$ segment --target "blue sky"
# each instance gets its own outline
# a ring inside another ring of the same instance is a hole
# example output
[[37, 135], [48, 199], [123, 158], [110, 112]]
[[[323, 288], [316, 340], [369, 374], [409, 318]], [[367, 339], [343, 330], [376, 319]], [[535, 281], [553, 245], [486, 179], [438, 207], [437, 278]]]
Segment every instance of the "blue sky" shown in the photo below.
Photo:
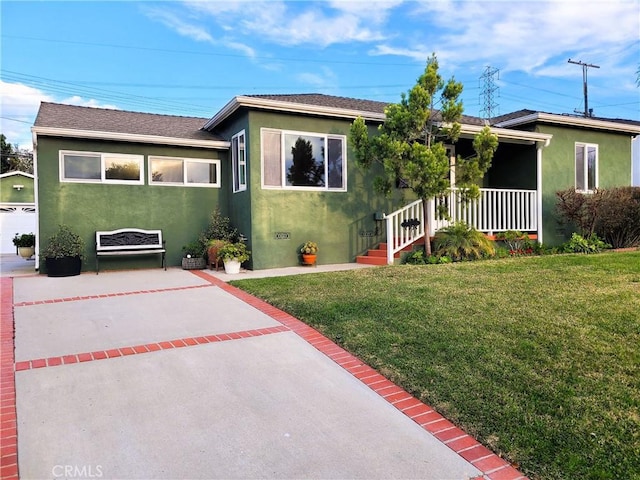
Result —
[[463, 96], [466, 114], [481, 116], [483, 105], [481, 76], [488, 66], [500, 72], [494, 78], [494, 113], [504, 114], [524, 108], [555, 113], [573, 113], [584, 109], [581, 67], [566, 62], [569, 58], [600, 66], [588, 70], [589, 104], [596, 116], [640, 120], [640, 90], [636, 83], [640, 57], [640, 0], [488, 1], [319, 1], [184, 1], [39, 2], [1, 1], [1, 129], [10, 142], [30, 148], [30, 132], [40, 101], [47, 101], [177, 115], [211, 117], [235, 95], [267, 93], [319, 93], [394, 102], [415, 83], [432, 51], [438, 55], [444, 77], [454, 76], [466, 86]]

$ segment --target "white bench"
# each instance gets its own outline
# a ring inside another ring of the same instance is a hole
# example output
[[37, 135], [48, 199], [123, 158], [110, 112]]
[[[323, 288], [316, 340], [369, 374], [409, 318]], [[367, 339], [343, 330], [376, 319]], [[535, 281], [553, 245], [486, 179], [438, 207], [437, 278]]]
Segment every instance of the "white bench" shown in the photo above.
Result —
[[99, 271], [99, 256], [139, 255], [161, 254], [162, 259], [162, 268], [166, 269], [166, 247], [165, 242], [162, 238], [162, 230], [146, 230], [134, 228], [123, 228], [118, 230], [106, 231], [96, 231], [96, 275]]

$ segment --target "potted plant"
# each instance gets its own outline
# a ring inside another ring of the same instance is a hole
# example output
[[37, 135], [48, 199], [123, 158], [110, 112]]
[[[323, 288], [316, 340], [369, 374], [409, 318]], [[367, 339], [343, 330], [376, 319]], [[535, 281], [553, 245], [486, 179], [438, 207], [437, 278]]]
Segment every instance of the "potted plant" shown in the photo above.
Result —
[[41, 252], [41, 256], [45, 258], [45, 263], [48, 276], [53, 277], [61, 277], [79, 275], [81, 270], [81, 264], [84, 254], [84, 250], [85, 244], [81, 237], [75, 233], [67, 225], [59, 225], [58, 231], [51, 236], [46, 245]]
[[205, 251], [203, 245], [198, 241], [193, 241], [188, 244], [182, 247], [183, 252], [182, 265], [182, 269], [203, 269], [206, 264], [204, 257]]
[[227, 240], [214, 238], [215, 239], [210, 239], [207, 243], [207, 256], [208, 260], [207, 267], [211, 270], [213, 266], [214, 264], [217, 272], [219, 268], [219, 263], [218, 252], [225, 244], [229, 243]]
[[240, 237], [237, 229], [233, 228], [228, 217], [223, 216], [219, 208], [217, 208], [210, 214], [209, 224], [200, 235], [199, 240], [206, 250], [209, 270], [215, 264], [217, 271], [219, 262], [218, 251], [225, 243], [234, 243], [239, 241]]
[[229, 242], [223, 245], [218, 251], [218, 258], [223, 260], [226, 274], [232, 274], [239, 273], [240, 269], [240, 264], [245, 261], [249, 260], [251, 252], [247, 248], [245, 244], [241, 242], [233, 243]]
[[318, 250], [318, 244], [312, 241], [306, 241], [300, 249], [300, 253], [302, 254], [302, 263], [305, 265], [313, 265], [316, 263], [316, 259]]
[[31, 233], [25, 233], [20, 235], [16, 233], [13, 239], [13, 244], [17, 247], [19, 255], [24, 258], [28, 260], [34, 255], [35, 251], [35, 234]]

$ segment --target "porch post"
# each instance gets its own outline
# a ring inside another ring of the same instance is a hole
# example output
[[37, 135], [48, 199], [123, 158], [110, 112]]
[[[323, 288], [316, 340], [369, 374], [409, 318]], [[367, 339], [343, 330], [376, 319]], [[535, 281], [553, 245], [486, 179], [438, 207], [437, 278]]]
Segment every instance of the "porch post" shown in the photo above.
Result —
[[541, 142], [536, 142], [536, 153], [537, 163], [536, 174], [537, 178], [536, 191], [536, 213], [537, 235], [537, 239], [538, 243], [543, 243], [543, 234], [542, 211], [542, 150], [545, 144]]

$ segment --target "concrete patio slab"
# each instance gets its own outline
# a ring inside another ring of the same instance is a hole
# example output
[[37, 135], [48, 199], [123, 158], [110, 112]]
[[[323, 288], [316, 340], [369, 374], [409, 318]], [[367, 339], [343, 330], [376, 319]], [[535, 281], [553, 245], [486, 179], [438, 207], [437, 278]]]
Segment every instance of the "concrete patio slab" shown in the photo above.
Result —
[[20, 463], [21, 478], [51, 478], [55, 465], [82, 465], [101, 470], [103, 478], [140, 479], [209, 478], [386, 478], [465, 479], [481, 473], [348, 373], [290, 331], [261, 337], [20, 372], [16, 376]]

